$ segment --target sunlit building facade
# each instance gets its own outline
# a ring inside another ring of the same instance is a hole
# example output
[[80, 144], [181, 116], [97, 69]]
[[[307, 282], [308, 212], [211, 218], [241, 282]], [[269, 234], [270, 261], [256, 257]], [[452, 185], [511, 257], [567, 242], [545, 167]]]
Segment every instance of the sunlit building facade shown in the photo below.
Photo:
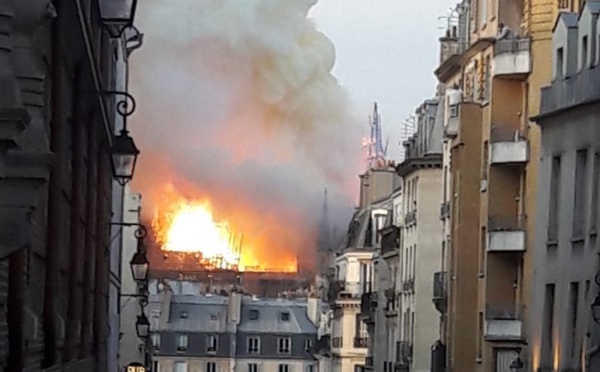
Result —
[[561, 13], [554, 26], [552, 40], [552, 83], [542, 89], [539, 115], [535, 118], [541, 130], [541, 151], [540, 156], [534, 255], [534, 281], [531, 313], [539, 315], [530, 319], [531, 365], [534, 370], [549, 371], [600, 371], [600, 356], [597, 351], [600, 340], [590, 307], [598, 293], [598, 286], [593, 280], [600, 271], [597, 246], [600, 181], [600, 133], [597, 120], [600, 114], [600, 74], [597, 67], [600, 60], [598, 56], [600, 1], [587, 1], [579, 14], [572, 12]]

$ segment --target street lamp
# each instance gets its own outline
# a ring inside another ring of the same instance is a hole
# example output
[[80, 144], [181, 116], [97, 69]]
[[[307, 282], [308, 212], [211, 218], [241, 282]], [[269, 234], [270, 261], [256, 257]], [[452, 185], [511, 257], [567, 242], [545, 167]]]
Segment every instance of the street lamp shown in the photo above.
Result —
[[123, 117], [123, 126], [119, 134], [112, 139], [112, 144], [110, 148], [111, 162], [113, 170], [113, 175], [119, 184], [123, 186], [129, 182], [133, 177], [138, 156], [140, 152], [133, 139], [129, 135], [127, 128], [127, 118], [133, 114], [136, 108], [136, 101], [132, 95], [123, 91], [100, 91], [99, 94], [103, 96], [121, 97], [115, 104], [117, 113]]
[[137, 0], [100, 0], [99, 5], [101, 21], [107, 30], [111, 38], [120, 38], [123, 34], [124, 30], [133, 26], [133, 23], [137, 6]]
[[142, 309], [142, 313], [137, 318], [136, 327], [136, 331], [139, 338], [147, 338], [149, 334], [150, 324], [147, 318]]
[[129, 182], [133, 177], [138, 156], [140, 152], [137, 148], [132, 138], [128, 134], [128, 130], [125, 128], [121, 130], [120, 134], [113, 139], [113, 143], [110, 149], [111, 159], [112, 157], [113, 176], [122, 187]]
[[511, 364], [508, 368], [512, 371], [510, 372], [519, 372], [524, 368], [524, 364], [519, 355]]
[[149, 264], [148, 260], [146, 256], [143, 252], [137, 251], [133, 256], [130, 262], [131, 270], [133, 279], [137, 282], [144, 282], [148, 280]]

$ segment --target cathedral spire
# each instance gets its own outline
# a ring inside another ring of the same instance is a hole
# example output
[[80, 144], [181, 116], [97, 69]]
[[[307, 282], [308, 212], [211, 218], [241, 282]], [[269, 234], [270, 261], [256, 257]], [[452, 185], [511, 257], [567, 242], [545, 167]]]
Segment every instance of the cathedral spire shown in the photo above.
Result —
[[320, 252], [326, 252], [332, 250], [331, 243], [331, 227], [329, 219], [328, 202], [328, 191], [326, 186], [324, 189], [324, 198], [320, 221], [319, 225], [319, 229], [317, 239], [317, 250]]

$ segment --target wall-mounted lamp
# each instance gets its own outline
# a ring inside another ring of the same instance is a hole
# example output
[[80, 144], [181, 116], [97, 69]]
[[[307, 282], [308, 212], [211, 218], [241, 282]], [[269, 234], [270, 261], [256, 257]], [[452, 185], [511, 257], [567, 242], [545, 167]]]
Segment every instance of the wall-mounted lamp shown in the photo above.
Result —
[[133, 179], [137, 158], [140, 153], [132, 137], [130, 137], [127, 128], [127, 117], [133, 114], [136, 108], [136, 102], [133, 96], [127, 92], [113, 91], [101, 91], [100, 95], [119, 96], [125, 97], [116, 103], [116, 110], [123, 118], [123, 127], [118, 135], [114, 137], [110, 150], [111, 158], [111, 162], [113, 170], [113, 176], [121, 186], [123, 186]]
[[124, 30], [133, 26], [133, 23], [137, 6], [137, 0], [99, 0], [99, 7], [101, 20], [104, 26], [107, 30], [111, 38], [120, 38], [123, 34]]

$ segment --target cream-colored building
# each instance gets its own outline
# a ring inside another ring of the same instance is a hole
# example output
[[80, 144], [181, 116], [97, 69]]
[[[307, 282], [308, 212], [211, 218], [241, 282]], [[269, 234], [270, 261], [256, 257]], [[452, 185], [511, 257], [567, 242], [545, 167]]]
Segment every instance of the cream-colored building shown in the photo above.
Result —
[[405, 217], [400, 248], [401, 266], [400, 270], [402, 282], [401, 289], [401, 302], [399, 322], [400, 326], [400, 340], [397, 352], [398, 366], [417, 372], [429, 372], [431, 368], [431, 348], [440, 340], [440, 316], [432, 301], [432, 295], [435, 273], [441, 271], [442, 265], [440, 243], [442, 239], [442, 226], [439, 221], [440, 205], [442, 201], [440, 190], [442, 186], [442, 163], [443, 105], [439, 106], [437, 98], [423, 102], [417, 111], [418, 122], [417, 133], [405, 143], [406, 158], [397, 168], [397, 172], [403, 179], [403, 208]]

